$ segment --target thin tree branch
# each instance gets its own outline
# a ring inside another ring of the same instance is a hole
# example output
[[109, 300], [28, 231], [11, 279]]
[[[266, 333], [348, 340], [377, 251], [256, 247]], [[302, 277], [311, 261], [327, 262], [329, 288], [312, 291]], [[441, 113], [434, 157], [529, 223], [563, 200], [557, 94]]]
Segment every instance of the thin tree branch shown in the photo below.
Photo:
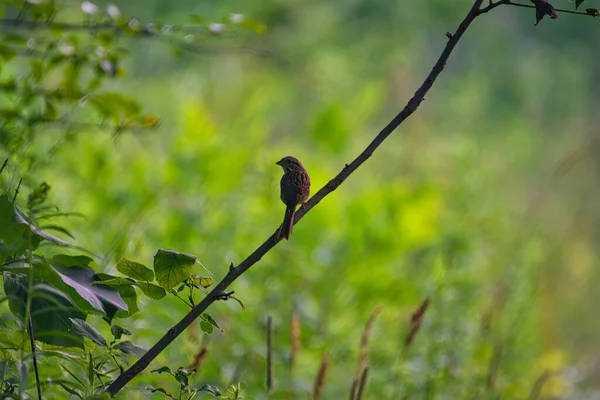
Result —
[[[559, 13], [564, 13], [582, 15], [596, 17], [596, 15], [588, 13], [584, 11], [580, 11], [570, 10], [566, 9], [554, 8], [555, 11]], [[531, 4], [526, 4], [516, 3], [510, 0], [507, 1], [502, 3], [504, 4], [512, 6], [527, 8], [536, 8], [535, 5]]]
[[496, 0], [498, 1], [494, 2], [491, 0], [489, 0], [489, 4], [485, 7], [480, 9], [477, 14], [481, 14], [486, 13], [499, 6], [504, 4], [508, 4], [511, 0]]
[[[400, 124], [415, 112], [444, 68], [452, 52], [469, 26], [478, 15], [483, 0], [475, 0], [470, 10], [455, 32], [448, 41], [438, 60], [425, 80], [399, 114], [392, 119], [358, 157], [344, 167], [342, 171], [317, 192], [295, 215], [294, 224], [298, 221], [324, 198], [339, 187], [355, 170], [359, 168]], [[278, 229], [249, 256], [236, 267], [230, 269], [226, 275], [201, 302], [197, 305], [174, 326], [132, 366], [118, 377], [106, 391], [113, 396], [127, 383], [146, 368], [157, 356], [224, 292], [227, 287], [259, 260], [279, 242], [277, 238]]]
[[28, 326], [32, 355], [33, 365], [35, 374], [37, 390], [39, 400], [43, 400], [42, 395], [40, 382], [39, 375], [36, 353], [35, 343], [33, 327], [31, 313], [28, 319]]

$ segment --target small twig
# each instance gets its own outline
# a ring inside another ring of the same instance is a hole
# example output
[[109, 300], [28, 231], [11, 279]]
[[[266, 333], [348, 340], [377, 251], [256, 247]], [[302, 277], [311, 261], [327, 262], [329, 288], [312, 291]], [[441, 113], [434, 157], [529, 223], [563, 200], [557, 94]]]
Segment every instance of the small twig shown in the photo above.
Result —
[[272, 317], [268, 315], [267, 320], [267, 334], [266, 341], [267, 345], [266, 366], [266, 384], [267, 392], [271, 390], [273, 386], [273, 332]]
[[[562, 13], [574, 14], [579, 15], [583, 15], [595, 17], [597, 16], [586, 12], [572, 10], [555, 8], [554, 10], [557, 12]], [[506, 0], [508, 1], [503, 1], [502, 4], [504, 4], [518, 7], [529, 8], [536, 8], [535, 5], [516, 3], [510, 0]]]
[[369, 369], [367, 366], [363, 371], [363, 372], [361, 376], [360, 383], [358, 391], [358, 395], [355, 400], [362, 400], [363, 395], [368, 379], [368, 375]]
[[33, 363], [34, 370], [35, 374], [37, 390], [39, 400], [42, 400], [41, 384], [40, 383], [39, 372], [37, 362], [36, 349], [35, 344], [34, 333], [31, 314], [30, 313], [28, 321], [28, 327], [31, 347]]
[[16, 189], [15, 193], [13, 197], [12, 203], [14, 204], [18, 195], [20, 187], [22, 182], [22, 178], [21, 178], [18, 183], [18, 185]]
[[8, 163], [8, 158], [6, 158], [2, 166], [1, 168], [0, 166], [0, 174], [1, 174], [7, 165]]

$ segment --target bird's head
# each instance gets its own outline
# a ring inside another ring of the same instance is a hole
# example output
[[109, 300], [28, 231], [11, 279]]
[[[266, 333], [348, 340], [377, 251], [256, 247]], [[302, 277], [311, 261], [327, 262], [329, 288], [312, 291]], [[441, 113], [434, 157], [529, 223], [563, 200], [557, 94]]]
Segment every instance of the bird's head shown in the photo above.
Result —
[[290, 156], [286, 156], [275, 164], [279, 165], [283, 168], [284, 172], [287, 172], [299, 169], [303, 169], [303, 167], [299, 160], [294, 157]]

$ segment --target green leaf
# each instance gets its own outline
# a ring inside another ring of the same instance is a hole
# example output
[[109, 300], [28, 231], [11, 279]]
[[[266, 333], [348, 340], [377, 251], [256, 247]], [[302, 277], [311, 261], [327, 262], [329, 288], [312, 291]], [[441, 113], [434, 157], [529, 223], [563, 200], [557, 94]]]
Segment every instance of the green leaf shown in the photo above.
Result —
[[200, 323], [200, 327], [202, 331], [208, 335], [210, 335], [212, 334], [214, 330], [213, 325], [209, 322], [205, 320], [202, 320]]
[[74, 331], [83, 336], [93, 341], [94, 343], [103, 347], [107, 347], [107, 343], [105, 338], [102, 335], [97, 329], [81, 319], [74, 318], [70, 318], [73, 325]]
[[53, 256], [50, 260], [50, 264], [58, 264], [62, 265], [66, 267], [81, 266], [88, 266], [93, 260], [89, 257], [81, 255], [75, 256], [68, 255], [64, 254], [60, 254]]
[[177, 400], [177, 398], [167, 392], [166, 391], [165, 389], [161, 388], [155, 388], [151, 385], [148, 385], [144, 388], [147, 390], [153, 393], [158, 392], [163, 394], [168, 397], [172, 399]]
[[138, 358], [140, 358], [146, 353], [145, 349], [135, 344], [130, 341], [124, 341], [115, 345], [114, 348], [123, 352], [127, 354], [132, 355]]
[[168, 373], [174, 376], [173, 372], [171, 370], [168, 366], [164, 366], [157, 369], [151, 371], [151, 373], [157, 373], [159, 374], [164, 373]]
[[218, 324], [209, 314], [205, 313], [201, 316], [202, 319], [218, 329], [222, 332], [224, 332], [224, 331]]
[[[104, 285], [94, 284], [98, 279], [94, 270], [88, 266], [66, 266], [71, 264], [73, 259], [67, 256], [59, 260], [53, 258], [50, 266], [46, 263], [36, 264], [35, 268], [39, 268], [40, 278], [46, 280], [69, 295], [82, 310], [88, 313], [98, 313], [98, 311], [112, 317], [119, 310], [128, 311], [128, 306], [120, 294], [118, 289], [110, 287]], [[64, 259], [67, 264], [62, 264]], [[58, 277], [60, 281], [55, 278]]]
[[189, 385], [189, 382], [187, 374], [180, 371], [178, 371], [174, 376], [177, 381], [181, 386], [186, 387]]
[[138, 282], [129, 279], [128, 278], [116, 277], [116, 278], [105, 280], [100, 281], [96, 281], [91, 284], [96, 285], [103, 285], [111, 287], [127, 286], [131, 286]]
[[214, 282], [214, 278], [211, 276], [208, 277], [200, 276], [194, 274], [191, 277], [193, 283], [200, 286], [204, 288], [207, 288], [211, 286]]
[[154, 280], [154, 275], [153, 271], [143, 265], [139, 263], [127, 260], [128, 259], [121, 258], [117, 263], [116, 267], [118, 271], [125, 275], [138, 280], [145, 281], [149, 282]]
[[[58, 346], [84, 348], [83, 337], [72, 334], [73, 328], [70, 318], [84, 319], [86, 315], [75, 307], [69, 296], [57, 289], [45, 283], [34, 280], [34, 284], [31, 290], [31, 314], [35, 339], [41, 342]], [[29, 277], [23, 275], [4, 273], [4, 290], [9, 299], [9, 307], [14, 316], [23, 322], [26, 314], [26, 307], [29, 294]]]
[[135, 286], [139, 287], [146, 296], [153, 299], [160, 299], [166, 296], [166, 290], [161, 287], [151, 283], [143, 282], [135, 282]]
[[197, 259], [195, 256], [181, 253], [169, 250], [159, 249], [154, 258], [154, 269], [157, 281], [161, 287], [169, 291], [177, 285], [190, 277], [194, 265]]
[[72, 238], [73, 239], [75, 239], [75, 237], [65, 228], [58, 225], [43, 225], [45, 226], [40, 226], [40, 230], [41, 229], [45, 231], [52, 230], [60, 232]]
[[127, 335], [128, 336], [132, 334], [130, 331], [118, 325], [114, 325], [112, 326], [111, 327], [111, 332], [115, 340], [119, 340], [123, 335]]
[[19, 207], [15, 205], [14, 208], [15, 216], [15, 220], [19, 223], [27, 225], [32, 232], [37, 235], [42, 239], [44, 239], [56, 244], [63, 246], [68, 246], [68, 242], [65, 241], [43, 230], [32, 224], [28, 219], [24, 213]]
[[586, 0], [575, 0], [575, 5], [576, 9]]
[[222, 394], [219, 388], [215, 386], [206, 384], [200, 388], [194, 390], [209, 392], [218, 397], [219, 396]]

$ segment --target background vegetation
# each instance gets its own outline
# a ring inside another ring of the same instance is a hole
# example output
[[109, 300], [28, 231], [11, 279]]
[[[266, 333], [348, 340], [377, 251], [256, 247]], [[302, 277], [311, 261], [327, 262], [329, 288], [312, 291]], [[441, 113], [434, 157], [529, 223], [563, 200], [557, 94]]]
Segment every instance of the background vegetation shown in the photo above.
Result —
[[[369, 341], [369, 382], [364, 398], [525, 398], [540, 391], [540, 398], [594, 398], [600, 374], [597, 304], [600, 299], [598, 264], [598, 168], [597, 157], [599, 39], [597, 20], [562, 14], [535, 27], [534, 10], [503, 6], [477, 20], [468, 31], [440, 79], [418, 112], [358, 171], [296, 226], [292, 239], [276, 247], [232, 288], [245, 304], [245, 312], [233, 301], [217, 303], [209, 310], [222, 329], [207, 336], [197, 322], [160, 355], [150, 368], [191, 366], [203, 347], [208, 350], [190, 379], [195, 386], [216, 385], [223, 390], [240, 381], [247, 399], [307, 398], [325, 353], [329, 358], [322, 399], [347, 398], [357, 369], [364, 324], [379, 309]], [[290, 154], [303, 160], [315, 191], [351, 160], [412, 95], [446, 43], [445, 32], [453, 30], [471, 6], [472, 1], [324, 1], [212, 2], [143, 0], [116, 3], [124, 16], [176, 25], [188, 25], [193, 14], [214, 22], [238, 13], [269, 27], [211, 33], [195, 52], [168, 41], [125, 36], [118, 44], [130, 54], [117, 62], [122, 80], [102, 75], [102, 87], [139, 101], [145, 113], [133, 113], [131, 127], [109, 122], [109, 130], [63, 121], [36, 129], [34, 136], [0, 150], [10, 161], [0, 178], [12, 195], [22, 177], [18, 202], [24, 209], [28, 193], [45, 181], [51, 186], [48, 202], [86, 217], [60, 220], [78, 246], [93, 251], [96, 271], [113, 274], [121, 256], [150, 266], [158, 247], [193, 254], [218, 278], [257, 247], [280, 224], [284, 210], [277, 193], [281, 170], [273, 163]], [[132, 332], [131, 340], [147, 349], [190, 309], [173, 295], [157, 301], [138, 295], [139, 312], [117, 323]], [[144, 398], [148, 384], [175, 392], [179, 384], [165, 375], [146, 372], [135, 378], [122, 398]], [[275, 388], [268, 395], [265, 386], [266, 316], [273, 316]], [[431, 301], [413, 345], [403, 352], [412, 314], [427, 297]], [[3, 61], [0, 77], [29, 76], [27, 55]], [[70, 379], [50, 358], [39, 361], [42, 379]], [[69, 120], [95, 124], [100, 120], [84, 108]], [[87, 320], [109, 338], [111, 328], [97, 315]], [[4, 329], [13, 334], [7, 302], [3, 302]], [[55, 399], [65, 395], [64, 389], [54, 384], [44, 390]], [[5, 363], [20, 362], [18, 350], [5, 349]], [[300, 345], [292, 369], [290, 355], [298, 328]], [[66, 14], [80, 19], [80, 4], [76, 3]], [[556, 8], [574, 8], [568, 0], [555, 0]], [[80, 34], [93, 45], [102, 38]], [[38, 82], [59, 82], [50, 73]]]

